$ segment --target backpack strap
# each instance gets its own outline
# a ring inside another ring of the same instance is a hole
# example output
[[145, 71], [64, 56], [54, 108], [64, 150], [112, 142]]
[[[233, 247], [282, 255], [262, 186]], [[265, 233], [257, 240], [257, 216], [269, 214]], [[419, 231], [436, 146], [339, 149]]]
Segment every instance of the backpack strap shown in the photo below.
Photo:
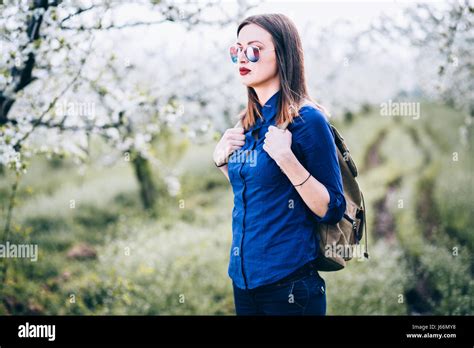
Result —
[[367, 220], [367, 215], [364, 198], [362, 191], [360, 192], [362, 200], [362, 205], [364, 212], [364, 224], [365, 242], [365, 248], [364, 257], [368, 259], [369, 259], [368, 249], [368, 245], [367, 228], [367, 223], [366, 218]]
[[358, 176], [358, 171], [356, 166], [350, 154], [350, 152], [347, 146], [344, 141], [344, 139], [335, 127], [330, 123], [329, 123], [334, 136], [335, 141], [336, 145], [343, 156], [344, 161], [346, 162], [354, 178]]

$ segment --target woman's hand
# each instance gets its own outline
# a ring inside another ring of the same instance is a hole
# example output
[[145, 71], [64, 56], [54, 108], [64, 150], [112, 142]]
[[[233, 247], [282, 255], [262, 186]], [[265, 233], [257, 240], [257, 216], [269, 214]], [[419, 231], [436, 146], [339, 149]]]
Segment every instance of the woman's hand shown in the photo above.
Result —
[[274, 126], [270, 126], [267, 133], [265, 134], [265, 138], [263, 148], [268, 154], [278, 165], [287, 158], [292, 155], [291, 145], [292, 143], [292, 134], [286, 129], [282, 130]]
[[241, 148], [245, 144], [245, 140], [244, 129], [241, 127], [234, 128], [230, 128], [225, 131], [222, 137], [216, 146], [214, 151], [213, 158], [214, 162], [218, 165], [220, 165], [227, 161], [229, 156], [236, 150]]
[[[287, 130], [282, 130], [274, 126], [270, 126], [268, 131], [265, 135], [265, 139], [263, 148], [269, 155], [278, 164], [282, 171], [288, 178], [293, 185], [295, 185], [298, 192], [307, 206], [318, 216], [324, 217], [329, 209], [328, 207], [330, 200], [329, 192], [325, 186], [315, 178], [311, 176], [309, 172], [303, 166], [291, 150], [292, 138], [292, 134]], [[304, 185], [300, 184], [305, 181]]]

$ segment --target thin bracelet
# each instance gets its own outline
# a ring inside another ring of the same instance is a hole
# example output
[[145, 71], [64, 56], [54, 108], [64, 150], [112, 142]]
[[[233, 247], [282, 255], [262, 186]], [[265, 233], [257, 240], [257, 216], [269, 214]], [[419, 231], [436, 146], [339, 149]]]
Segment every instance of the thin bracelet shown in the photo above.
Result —
[[311, 176], [311, 172], [308, 177], [301, 183], [297, 185], [294, 185], [294, 187], [300, 186], [304, 184]]
[[215, 166], [218, 167], [218, 168], [223, 166], [227, 164], [226, 162], [222, 163], [224, 164], [218, 165], [214, 162]]

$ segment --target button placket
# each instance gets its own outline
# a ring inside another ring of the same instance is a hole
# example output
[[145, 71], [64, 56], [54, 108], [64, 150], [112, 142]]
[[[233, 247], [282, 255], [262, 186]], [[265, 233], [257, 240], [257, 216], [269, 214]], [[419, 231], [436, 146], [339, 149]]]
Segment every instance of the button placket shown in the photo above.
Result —
[[[241, 193], [241, 197], [243, 206], [242, 221], [242, 233], [240, 241], [240, 255], [241, 269], [242, 275], [244, 280], [245, 288], [248, 288], [248, 285], [245, 273], [244, 266], [244, 252], [243, 248], [245, 233], [245, 227], [246, 205], [245, 192], [247, 187], [244, 175], [242, 173], [243, 169], [247, 162], [248, 156], [244, 156], [244, 159], [240, 165], [239, 170], [239, 175], [243, 183], [243, 187]], [[256, 143], [255, 139], [253, 139], [252, 135], [252, 131], [248, 131], [246, 135], [249, 142], [251, 151], [255, 148]]]

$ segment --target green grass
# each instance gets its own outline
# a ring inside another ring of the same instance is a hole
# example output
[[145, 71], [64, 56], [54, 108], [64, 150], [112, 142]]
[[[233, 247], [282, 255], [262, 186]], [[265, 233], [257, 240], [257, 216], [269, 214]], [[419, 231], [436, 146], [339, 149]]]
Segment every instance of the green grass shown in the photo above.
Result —
[[[230, 315], [234, 314], [231, 284], [227, 271], [231, 233], [232, 191], [227, 180], [212, 162], [213, 144], [194, 145], [183, 139], [168, 137], [155, 143], [157, 154], [166, 151], [162, 165], [153, 165], [153, 171], [159, 179], [172, 173], [180, 178], [180, 190], [176, 196], [160, 195], [157, 217], [143, 211], [139, 199], [138, 186], [129, 162], [119, 161], [113, 166], [102, 166], [99, 153], [108, 149], [95, 142], [91, 159], [82, 172], [69, 160], [49, 162], [40, 157], [32, 161], [29, 172], [22, 179], [13, 218], [11, 241], [39, 243], [39, 261], [10, 259], [7, 283], [0, 294], [0, 314], [97, 314]], [[381, 117], [375, 108], [365, 116], [356, 115], [351, 125], [337, 124], [361, 172], [358, 181], [364, 193], [368, 210], [370, 261], [350, 261], [347, 268], [340, 272], [322, 274], [327, 284], [328, 315], [452, 314], [456, 315], [473, 314], [472, 254], [474, 247], [472, 212], [472, 149], [460, 143], [459, 130], [464, 116], [442, 105], [422, 104], [422, 117], [418, 120]], [[378, 218], [374, 208], [381, 200], [386, 202], [387, 212], [395, 221], [394, 240], [382, 239], [374, 229]], [[67, 257], [68, 249], [82, 243], [93, 246], [97, 253], [97, 259], [79, 261]], [[13, 177], [9, 174], [0, 180], [0, 196], [3, 206], [2, 223]], [[375, 151], [380, 161], [369, 168], [363, 168], [368, 151]], [[453, 151], [458, 153], [460, 161], [453, 161]], [[427, 231], [433, 222], [432, 236], [428, 238]]]
[[[473, 147], [472, 138], [467, 146], [460, 141], [459, 130], [464, 121], [464, 116], [442, 105], [422, 104], [422, 116], [419, 120], [407, 119], [389, 119], [379, 116], [375, 111], [365, 117], [359, 117], [348, 127], [340, 126], [341, 130], [359, 167], [370, 148], [376, 144], [376, 139], [381, 138], [376, 149], [381, 163], [362, 174], [358, 179], [368, 204], [370, 237], [379, 232], [373, 229], [377, 214], [373, 205], [380, 200], [387, 200], [389, 213], [393, 215], [396, 225], [394, 232], [397, 238], [397, 245], [391, 248], [400, 251], [401, 262], [390, 271], [382, 272], [389, 282], [402, 275], [399, 288], [406, 301], [406, 308], [399, 306], [388, 310], [393, 313], [460, 314], [473, 314], [472, 294], [473, 290], [472, 271], [474, 267], [471, 256], [473, 249], [472, 222], [473, 200], [472, 157], [468, 154]], [[380, 295], [381, 303], [394, 298], [395, 291], [388, 291], [385, 295], [375, 280], [370, 282], [373, 273], [378, 273], [379, 261], [389, 266], [394, 260], [389, 251], [377, 255], [377, 250], [389, 241], [379, 240], [374, 246], [374, 238], [368, 238], [372, 245], [373, 255], [382, 259], [367, 263], [367, 273], [360, 274], [360, 279], [368, 280], [370, 291]], [[350, 300], [338, 300], [331, 309], [335, 313], [357, 314], [345, 306]], [[383, 313], [384, 305], [363, 310], [364, 313]], [[366, 297], [371, 298], [370, 293], [355, 301], [364, 307]], [[388, 197], [388, 187], [395, 181], [399, 183]], [[459, 160], [453, 162], [453, 151], [458, 154]], [[459, 255], [453, 258], [452, 249], [459, 250]], [[346, 282], [345, 276], [337, 274], [335, 278], [339, 276]], [[352, 295], [340, 292], [342, 297]], [[351, 288], [357, 285], [350, 283]]]

